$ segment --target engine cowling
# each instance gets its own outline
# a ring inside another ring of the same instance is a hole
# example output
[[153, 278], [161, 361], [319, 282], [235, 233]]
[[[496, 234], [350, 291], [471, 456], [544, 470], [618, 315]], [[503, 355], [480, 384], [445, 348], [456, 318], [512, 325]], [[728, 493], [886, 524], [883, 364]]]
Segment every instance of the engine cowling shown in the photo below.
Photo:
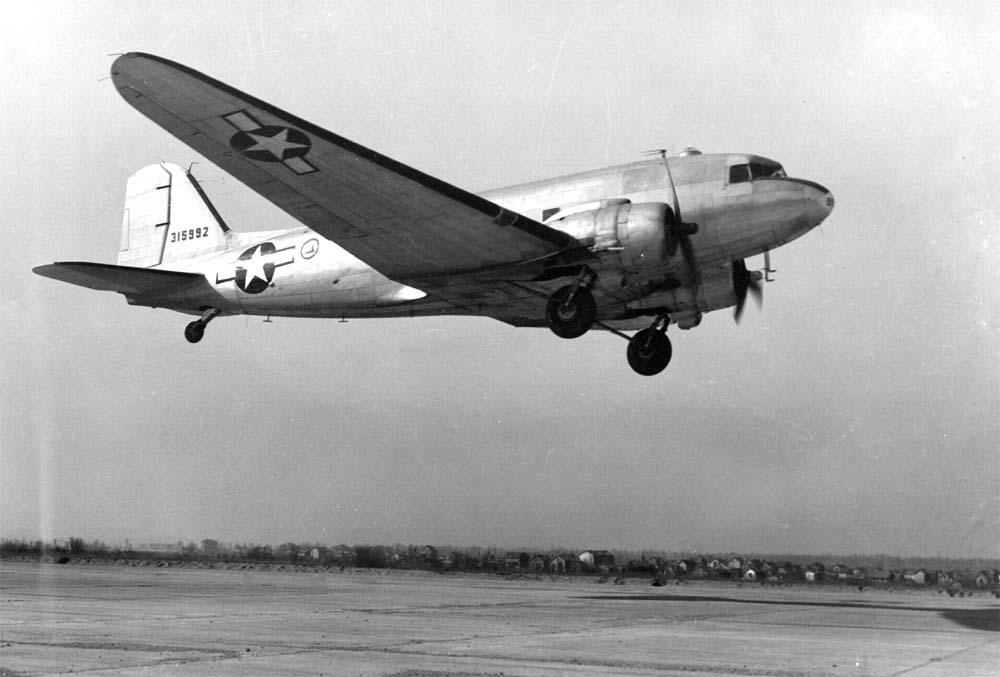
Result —
[[584, 211], [575, 211], [562, 218], [552, 219], [548, 224], [571, 235], [581, 241], [592, 243], [595, 252], [619, 251], [624, 266], [632, 271], [664, 266], [676, 253], [677, 247], [670, 236], [673, 220], [673, 211], [667, 204], [656, 202], [633, 204], [623, 201], [618, 203], [604, 205]]
[[627, 218], [619, 220], [617, 234], [622, 249], [622, 261], [628, 269], [641, 270], [647, 268], [663, 266], [676, 252], [676, 245], [671, 246], [670, 237], [670, 230], [673, 220], [673, 210], [664, 203], [639, 203], [631, 206]]
[[698, 325], [702, 313], [733, 306], [737, 301], [732, 272], [728, 267], [714, 267], [703, 270], [698, 288], [693, 291], [688, 287], [684, 286], [652, 293], [630, 303], [629, 308], [635, 310], [656, 310], [664, 308], [671, 308], [671, 317], [683, 329]]

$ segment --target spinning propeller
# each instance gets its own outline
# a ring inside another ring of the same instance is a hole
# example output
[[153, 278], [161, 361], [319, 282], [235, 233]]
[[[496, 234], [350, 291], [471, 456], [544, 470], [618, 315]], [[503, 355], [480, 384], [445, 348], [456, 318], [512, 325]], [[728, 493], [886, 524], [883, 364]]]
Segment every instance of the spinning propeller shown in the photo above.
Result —
[[733, 284], [737, 299], [734, 315], [735, 322], [739, 323], [743, 312], [748, 292], [753, 296], [759, 309], [762, 307], [762, 288], [760, 281], [764, 275], [758, 271], [749, 271], [744, 260], [740, 259], [732, 262], [732, 270]]
[[673, 218], [666, 236], [666, 245], [667, 253], [672, 256], [679, 246], [684, 260], [690, 273], [692, 287], [696, 286], [700, 280], [700, 273], [690, 236], [698, 232], [698, 223], [685, 223], [681, 215], [677, 192], [666, 154], [666, 150], [661, 149], [656, 151], [648, 151], [649, 155], [655, 153], [659, 155], [666, 170], [672, 191], [673, 205]]

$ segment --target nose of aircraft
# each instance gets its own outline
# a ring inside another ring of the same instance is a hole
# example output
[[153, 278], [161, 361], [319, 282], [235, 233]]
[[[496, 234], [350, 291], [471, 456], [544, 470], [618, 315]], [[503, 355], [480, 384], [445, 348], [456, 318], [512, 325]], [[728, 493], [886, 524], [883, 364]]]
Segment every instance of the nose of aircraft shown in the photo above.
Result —
[[835, 200], [831, 192], [820, 184], [809, 182], [804, 182], [804, 196], [806, 204], [806, 209], [807, 217], [813, 227], [819, 225], [831, 212], [835, 204]]

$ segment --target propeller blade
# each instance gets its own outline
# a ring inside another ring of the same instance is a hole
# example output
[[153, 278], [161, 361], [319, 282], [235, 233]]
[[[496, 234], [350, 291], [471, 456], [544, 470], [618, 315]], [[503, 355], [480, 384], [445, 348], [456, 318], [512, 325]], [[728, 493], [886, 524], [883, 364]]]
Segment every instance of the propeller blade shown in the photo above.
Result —
[[748, 290], [753, 297], [757, 305], [758, 309], [762, 309], [763, 297], [763, 289], [759, 281], [751, 277], [748, 286]]
[[696, 285], [700, 277], [697, 265], [697, 261], [692, 243], [686, 234], [681, 234], [678, 239], [685, 263], [691, 273], [692, 280]]
[[696, 286], [700, 280], [700, 274], [693, 246], [689, 238], [699, 230], [696, 223], [685, 223], [682, 218], [676, 186], [674, 182], [668, 160], [665, 151], [661, 153], [661, 158], [669, 179], [672, 193], [674, 221], [671, 228], [671, 240], [676, 241], [680, 245], [685, 263], [690, 273], [692, 285]]
[[745, 295], [741, 297], [738, 296], [736, 306], [734, 310], [734, 319], [737, 324], [739, 324], [741, 320], [745, 304]]
[[676, 215], [668, 211], [667, 220], [665, 227], [666, 231], [666, 235], [663, 242], [663, 259], [671, 258], [676, 254], [679, 244], [679, 239], [677, 235], [677, 222]]
[[732, 271], [733, 285], [736, 296], [736, 303], [734, 311], [734, 320], [739, 323], [743, 313], [748, 293], [753, 296], [758, 308], [762, 308], [763, 292], [762, 287], [759, 281], [760, 273], [756, 271], [752, 272], [748, 270], [745, 261], [741, 259], [732, 262]]

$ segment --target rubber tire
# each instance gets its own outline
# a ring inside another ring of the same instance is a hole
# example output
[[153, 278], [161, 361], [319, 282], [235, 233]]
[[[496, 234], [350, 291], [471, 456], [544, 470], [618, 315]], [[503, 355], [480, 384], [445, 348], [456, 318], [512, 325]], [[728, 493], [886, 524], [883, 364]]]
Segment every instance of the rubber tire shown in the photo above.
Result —
[[[627, 358], [630, 366], [636, 373], [646, 376], [651, 376], [661, 373], [668, 365], [672, 356], [672, 345], [668, 337], [662, 332], [645, 328], [636, 334], [629, 340], [627, 351]], [[645, 345], [651, 331], [653, 335], [649, 348]]]
[[197, 320], [190, 323], [185, 327], [184, 334], [187, 341], [193, 344], [198, 342], [203, 338], [205, 330], [205, 324]]
[[567, 285], [554, 292], [547, 303], [546, 312], [546, 318], [549, 328], [559, 337], [569, 339], [580, 337], [590, 329], [596, 318], [596, 303], [592, 294], [588, 289], [582, 288], [578, 289], [571, 305], [571, 313], [567, 314], [563, 307], [564, 301], [572, 290], [572, 286]]

